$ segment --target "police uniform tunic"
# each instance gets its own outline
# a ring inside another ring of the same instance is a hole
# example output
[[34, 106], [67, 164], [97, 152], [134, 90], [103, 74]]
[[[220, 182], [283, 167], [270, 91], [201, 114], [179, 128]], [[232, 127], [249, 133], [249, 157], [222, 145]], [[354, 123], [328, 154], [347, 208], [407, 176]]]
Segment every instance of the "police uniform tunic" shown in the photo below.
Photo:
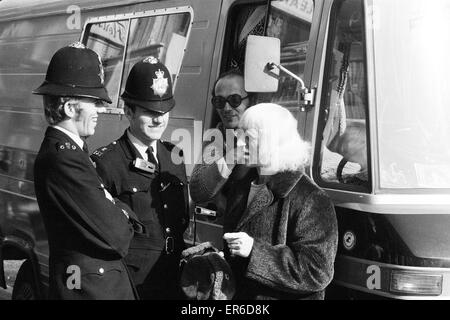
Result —
[[134, 213], [124, 204], [119, 201], [115, 204], [106, 198], [103, 185], [97, 174], [88, 154], [81, 149], [67, 134], [55, 128], [49, 127], [46, 133], [35, 162], [34, 174], [36, 196], [47, 231], [50, 250], [49, 267], [49, 299], [136, 299], [137, 295], [123, 258], [128, 252], [128, 248], [133, 235], [134, 218], [128, 219], [122, 210], [125, 210], [132, 218]]
[[146, 230], [145, 234], [136, 235], [130, 245], [129, 253], [125, 259], [137, 288], [141, 299], [177, 299], [181, 298], [179, 286], [179, 263], [181, 252], [185, 247], [183, 236], [189, 222], [187, 178], [184, 163], [176, 164], [172, 161], [171, 154], [175, 153], [182, 156], [181, 151], [171, 143], [159, 141], [157, 143], [158, 171], [152, 173], [138, 168], [134, 164], [135, 160], [142, 157], [125, 133], [121, 138], [107, 146], [96, 150], [91, 157], [96, 164], [97, 171], [111, 194], [129, 205], [144, 225]]

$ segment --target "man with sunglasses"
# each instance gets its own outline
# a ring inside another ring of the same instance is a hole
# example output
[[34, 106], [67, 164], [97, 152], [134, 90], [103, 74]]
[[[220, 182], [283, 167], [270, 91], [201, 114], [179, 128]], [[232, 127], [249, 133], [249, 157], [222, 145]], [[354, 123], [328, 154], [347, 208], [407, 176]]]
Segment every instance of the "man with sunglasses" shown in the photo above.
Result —
[[[230, 130], [234, 132], [238, 127], [240, 119], [245, 110], [249, 107], [251, 98], [245, 90], [243, 73], [240, 70], [234, 69], [220, 75], [213, 86], [211, 103], [219, 115], [221, 120], [217, 127], [221, 131], [224, 143], [222, 152], [216, 152], [212, 147], [214, 142], [204, 144], [202, 154], [202, 158], [194, 167], [190, 182], [190, 195], [194, 202], [200, 205], [215, 209], [220, 213], [224, 212], [226, 195], [230, 186], [227, 183], [230, 177], [235, 178], [243, 177], [248, 172], [247, 168], [239, 164], [239, 158], [242, 153], [236, 143], [237, 139], [233, 141], [227, 141], [227, 137], [234, 136], [229, 134]], [[226, 156], [232, 152], [232, 156]]]
[[213, 90], [212, 103], [219, 115], [224, 129], [237, 129], [240, 118], [249, 105], [249, 97], [244, 88], [244, 76], [238, 71], [233, 70], [220, 77], [216, 82]]
[[97, 170], [109, 192], [129, 205], [136, 213], [145, 226], [146, 232], [134, 238], [131, 243], [129, 253], [125, 259], [141, 299], [150, 300], [167, 300], [183, 298], [179, 281], [179, 264], [182, 251], [185, 247], [183, 236], [189, 222], [187, 177], [184, 163], [173, 163], [172, 154], [177, 157], [182, 156], [182, 151], [172, 144], [160, 139], [169, 122], [169, 113], [175, 106], [172, 89], [172, 76], [167, 67], [154, 57], [150, 56], [136, 63], [130, 71], [122, 97], [125, 105], [124, 110], [130, 125], [121, 137], [107, 146], [97, 149], [91, 157], [97, 165]]

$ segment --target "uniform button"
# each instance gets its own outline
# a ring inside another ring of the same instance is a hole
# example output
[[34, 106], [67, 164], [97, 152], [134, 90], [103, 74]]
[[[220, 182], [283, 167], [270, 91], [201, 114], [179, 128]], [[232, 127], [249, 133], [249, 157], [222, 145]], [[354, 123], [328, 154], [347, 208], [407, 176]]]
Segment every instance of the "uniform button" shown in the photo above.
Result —
[[162, 189], [163, 188], [165, 187], [165, 186], [163, 182], [162, 181], [160, 185]]
[[132, 190], [133, 192], [137, 192], [137, 188], [133, 188]]
[[168, 205], [166, 204], [164, 204], [163, 208], [166, 209], [168, 208]]
[[118, 142], [115, 141], [111, 143], [113, 144], [114, 145]]
[[100, 274], [103, 274], [104, 273], [104, 269], [102, 268], [100, 268], [99, 271]]
[[100, 188], [104, 188], [104, 184], [99, 185], [102, 187]]
[[166, 233], [171, 233], [171, 230], [168, 226], [166, 229]]

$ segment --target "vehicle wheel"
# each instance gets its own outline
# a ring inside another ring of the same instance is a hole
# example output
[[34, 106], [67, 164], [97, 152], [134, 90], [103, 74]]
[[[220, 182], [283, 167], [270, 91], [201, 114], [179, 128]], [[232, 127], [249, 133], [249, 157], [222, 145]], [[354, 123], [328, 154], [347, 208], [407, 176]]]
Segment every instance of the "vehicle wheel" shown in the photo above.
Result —
[[31, 264], [27, 259], [20, 268], [15, 281], [12, 294], [12, 300], [37, 300], [37, 292], [32, 269]]

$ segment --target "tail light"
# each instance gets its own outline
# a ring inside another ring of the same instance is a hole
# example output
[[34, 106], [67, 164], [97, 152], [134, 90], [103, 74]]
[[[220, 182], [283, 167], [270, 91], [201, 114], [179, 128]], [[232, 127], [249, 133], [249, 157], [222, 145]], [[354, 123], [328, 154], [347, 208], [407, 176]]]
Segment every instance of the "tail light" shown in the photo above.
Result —
[[407, 294], [422, 295], [437, 296], [441, 294], [442, 290], [443, 276], [438, 274], [433, 274], [417, 273], [405, 271], [393, 270], [391, 273], [390, 291], [396, 293]]

